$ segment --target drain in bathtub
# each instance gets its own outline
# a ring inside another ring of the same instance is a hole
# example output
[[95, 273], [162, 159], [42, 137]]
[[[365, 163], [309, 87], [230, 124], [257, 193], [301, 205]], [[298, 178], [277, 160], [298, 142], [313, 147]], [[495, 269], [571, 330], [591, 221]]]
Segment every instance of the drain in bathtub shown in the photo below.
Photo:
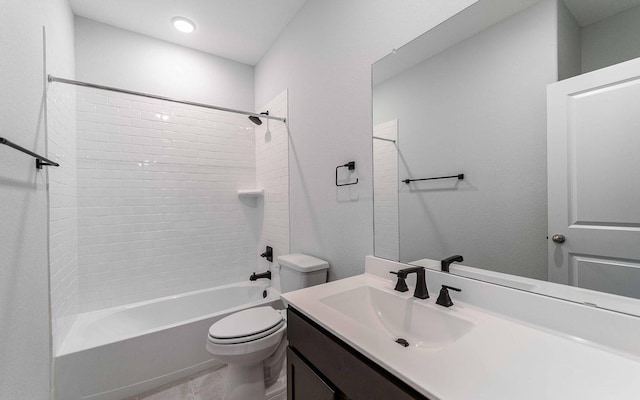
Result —
[[262, 295], [263, 298], [266, 298], [268, 294], [267, 295], [267, 290], [263, 290]]

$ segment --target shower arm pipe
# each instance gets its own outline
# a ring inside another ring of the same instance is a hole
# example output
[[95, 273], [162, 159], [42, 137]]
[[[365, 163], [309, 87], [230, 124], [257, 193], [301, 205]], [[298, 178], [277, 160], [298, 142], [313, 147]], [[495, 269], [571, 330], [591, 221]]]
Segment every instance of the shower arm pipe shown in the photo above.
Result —
[[56, 82], [104, 90], [139, 96], [160, 100], [211, 109], [221, 111], [234, 113], [279, 121], [286, 122], [286, 118], [262, 114], [246, 111], [228, 108], [201, 103], [177, 99], [141, 92], [124, 89], [102, 85], [85, 82], [57, 77], [52, 75], [48, 75], [48, 82]]

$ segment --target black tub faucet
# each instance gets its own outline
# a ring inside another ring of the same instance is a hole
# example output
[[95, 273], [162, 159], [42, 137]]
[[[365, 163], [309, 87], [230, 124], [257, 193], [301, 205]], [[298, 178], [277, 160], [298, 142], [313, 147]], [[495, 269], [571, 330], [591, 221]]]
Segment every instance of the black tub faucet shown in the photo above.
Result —
[[425, 299], [429, 298], [429, 295], [426, 284], [425, 271], [424, 267], [411, 267], [409, 268], [402, 269], [396, 272], [389, 272], [396, 275], [397, 275], [398, 280], [395, 287], [395, 290], [402, 292], [408, 291], [408, 288], [406, 284], [405, 280], [410, 273], [417, 273], [416, 287], [414, 292], [414, 296], [421, 299]]
[[258, 274], [257, 275], [254, 271], [250, 277], [250, 281], [255, 281], [258, 279], [264, 278], [267, 279], [271, 279], [271, 271], [266, 271], [266, 272]]
[[266, 246], [266, 250], [264, 253], [260, 254], [260, 257], [265, 258], [267, 261], [272, 262], [273, 262], [273, 251], [272, 247], [268, 246]]
[[463, 262], [464, 260], [462, 256], [460, 255], [455, 255], [441, 260], [441, 271], [444, 272], [449, 272], [449, 267], [451, 263], [456, 262]]

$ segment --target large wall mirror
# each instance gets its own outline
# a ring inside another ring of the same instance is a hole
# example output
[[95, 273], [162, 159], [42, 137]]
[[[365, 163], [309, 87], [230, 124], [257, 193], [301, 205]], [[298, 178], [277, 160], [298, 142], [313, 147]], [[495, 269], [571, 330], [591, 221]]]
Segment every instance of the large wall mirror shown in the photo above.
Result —
[[640, 316], [640, 111], [640, 0], [481, 0], [373, 65], [373, 128], [375, 256], [439, 269], [439, 260], [458, 254], [465, 258], [461, 265], [452, 264], [450, 272]]

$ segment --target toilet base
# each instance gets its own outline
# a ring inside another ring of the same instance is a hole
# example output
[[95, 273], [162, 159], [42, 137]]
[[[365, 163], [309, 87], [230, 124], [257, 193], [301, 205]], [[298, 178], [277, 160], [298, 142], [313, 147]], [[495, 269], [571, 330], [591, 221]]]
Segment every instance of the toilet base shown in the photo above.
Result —
[[287, 384], [286, 367], [282, 369], [280, 374], [277, 380], [270, 386], [266, 388], [265, 399], [270, 400], [286, 392]]
[[264, 380], [264, 372], [259, 373], [260, 370], [264, 371], [260, 365], [256, 369], [245, 366], [233, 366], [229, 365], [227, 369], [226, 388], [223, 400], [268, 400], [286, 392], [287, 385], [286, 368], [283, 368], [277, 380], [270, 386], [265, 389]]
[[265, 400], [264, 372], [262, 363], [257, 364], [246, 366], [232, 365], [228, 365], [226, 388], [225, 394], [223, 400]]

